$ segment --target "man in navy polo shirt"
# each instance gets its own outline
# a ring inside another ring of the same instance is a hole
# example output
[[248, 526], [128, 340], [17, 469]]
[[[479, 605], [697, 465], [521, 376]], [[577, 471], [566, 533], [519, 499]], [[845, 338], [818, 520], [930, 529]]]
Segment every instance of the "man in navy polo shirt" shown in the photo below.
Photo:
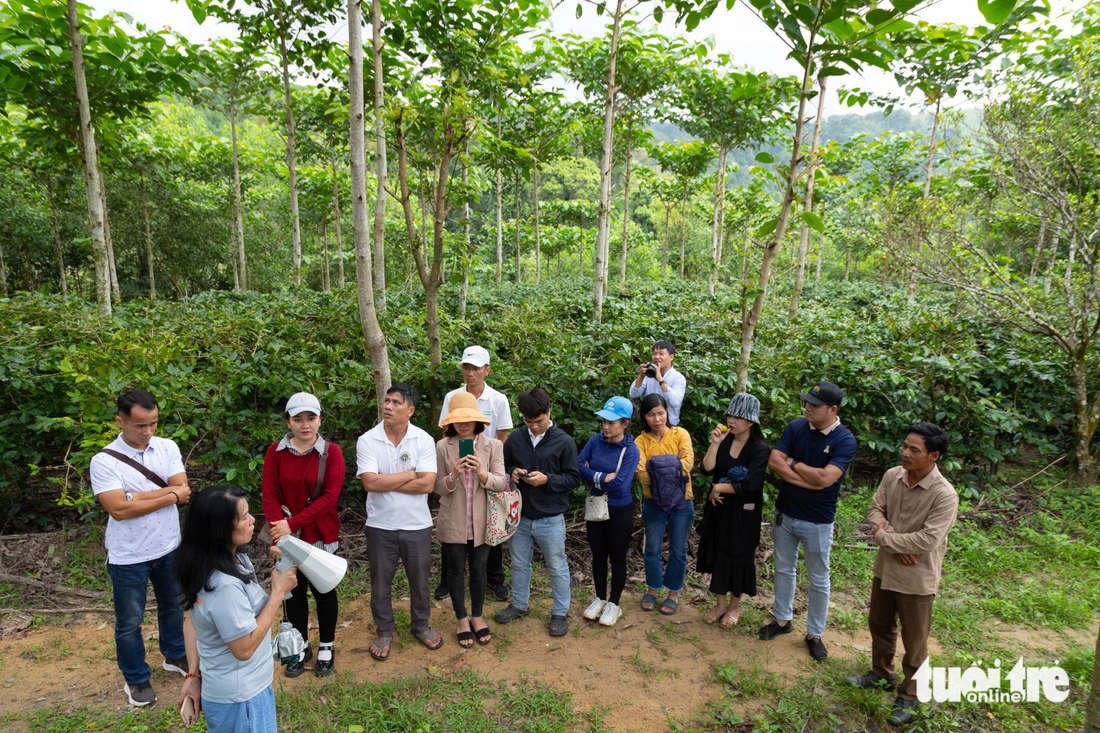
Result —
[[828, 658], [827, 650], [821, 639], [826, 624], [830, 589], [829, 558], [832, 540], [834, 516], [843, 476], [855, 455], [857, 445], [855, 437], [839, 420], [837, 413], [844, 396], [839, 387], [831, 382], [820, 381], [807, 393], [799, 393], [805, 405], [805, 417], [790, 422], [771, 452], [768, 467], [782, 479], [776, 504], [773, 526], [775, 570], [775, 598], [772, 621], [759, 630], [760, 639], [767, 640], [791, 632], [796, 581], [796, 566], [800, 543], [805, 557], [809, 601], [806, 642], [812, 657], [820, 662]]

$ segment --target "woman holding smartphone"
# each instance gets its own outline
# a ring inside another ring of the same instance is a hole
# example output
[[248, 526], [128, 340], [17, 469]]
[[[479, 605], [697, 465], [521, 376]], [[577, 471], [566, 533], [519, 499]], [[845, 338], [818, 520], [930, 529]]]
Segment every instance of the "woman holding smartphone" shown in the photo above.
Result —
[[[457, 620], [457, 641], [464, 648], [472, 647], [475, 639], [481, 646], [491, 642], [491, 632], [483, 618], [483, 605], [487, 586], [486, 567], [490, 546], [485, 543], [487, 512], [487, 491], [502, 492], [506, 487], [502, 442], [483, 433], [490, 420], [478, 410], [476, 397], [459, 391], [451, 396], [448, 413], [440, 423], [445, 429], [444, 437], [437, 444], [437, 474], [435, 491], [440, 497], [437, 531], [447, 563], [446, 581]], [[469, 562], [471, 609], [467, 615], [464, 578], [467, 561]]]

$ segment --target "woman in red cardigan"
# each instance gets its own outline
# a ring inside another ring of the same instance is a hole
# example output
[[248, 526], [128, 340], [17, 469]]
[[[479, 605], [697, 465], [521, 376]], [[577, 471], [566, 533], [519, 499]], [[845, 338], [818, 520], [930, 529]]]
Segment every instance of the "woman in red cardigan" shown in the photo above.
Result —
[[[285, 415], [289, 433], [268, 448], [264, 462], [262, 488], [262, 505], [272, 538], [276, 542], [284, 536], [299, 533], [299, 539], [334, 554], [339, 544], [339, 527], [337, 503], [345, 478], [346, 466], [341, 450], [335, 443], [327, 442], [320, 436], [321, 408], [318, 399], [312, 394], [300, 392], [288, 399]], [[308, 647], [299, 663], [286, 666], [285, 675], [292, 678], [302, 674], [305, 664], [312, 656], [308, 643], [308, 611], [307, 588], [311, 591], [316, 602], [320, 642], [315, 669], [316, 676], [326, 676], [334, 671], [334, 638], [338, 612], [338, 602], [335, 589], [327, 593], [320, 593], [303, 577], [285, 604], [287, 618], [301, 634]], [[322, 455], [327, 452], [324, 475], [317, 497], [309, 501], [318, 482], [318, 471]], [[281, 551], [272, 545], [271, 556], [277, 560]]]

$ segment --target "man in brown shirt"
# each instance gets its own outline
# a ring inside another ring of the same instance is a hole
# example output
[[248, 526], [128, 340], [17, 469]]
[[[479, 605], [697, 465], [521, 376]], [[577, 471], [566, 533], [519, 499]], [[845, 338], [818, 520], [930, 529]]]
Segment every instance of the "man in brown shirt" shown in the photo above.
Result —
[[[949, 532], [957, 517], [958, 497], [954, 488], [939, 472], [936, 463], [947, 451], [949, 440], [947, 433], [934, 423], [922, 422], [910, 427], [902, 448], [902, 465], [886, 471], [868, 510], [867, 520], [874, 528], [874, 541], [879, 547], [875, 560], [869, 615], [869, 628], [872, 638], [872, 669], [864, 675], [848, 677], [845, 681], [862, 687], [885, 686], [898, 692], [889, 721], [893, 726], [912, 722], [917, 702], [915, 674], [926, 659], [934, 598], [938, 585]], [[905, 679], [898, 685], [894, 668], [898, 620], [905, 652], [902, 664]]]

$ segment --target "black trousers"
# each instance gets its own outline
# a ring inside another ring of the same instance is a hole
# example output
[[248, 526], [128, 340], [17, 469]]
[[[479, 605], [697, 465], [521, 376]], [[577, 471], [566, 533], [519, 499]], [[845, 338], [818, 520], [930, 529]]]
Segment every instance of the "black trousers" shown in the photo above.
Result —
[[[609, 520], [601, 522], [587, 522], [587, 533], [593, 557], [592, 564], [593, 581], [597, 598], [619, 605], [626, 580], [626, 557], [634, 525], [634, 507], [633, 503], [617, 507], [609, 506]], [[610, 597], [607, 592], [607, 576], [609, 559], [611, 567], [611, 586]]]
[[338, 614], [338, 601], [335, 588], [327, 593], [320, 593], [301, 573], [298, 577], [298, 584], [291, 592], [291, 597], [285, 601], [286, 617], [300, 633], [303, 639], [308, 642], [308, 599], [307, 590], [312, 593], [316, 603], [318, 619], [319, 639], [321, 643], [333, 643]]
[[464, 572], [469, 559], [470, 590], [471, 604], [470, 615], [480, 618], [483, 614], [483, 605], [486, 592], [486, 564], [491, 546], [486, 544], [474, 547], [473, 540], [469, 540], [465, 543], [442, 543], [442, 554], [447, 560], [447, 573], [445, 577], [454, 611], [457, 619], [466, 618]]
[[[485, 545], [489, 548], [487, 558], [486, 571], [487, 587], [493, 589], [506, 584], [503, 565], [503, 544], [495, 546]], [[446, 587], [449, 561], [446, 552], [441, 552], [440, 559], [440, 574], [439, 587]]]

